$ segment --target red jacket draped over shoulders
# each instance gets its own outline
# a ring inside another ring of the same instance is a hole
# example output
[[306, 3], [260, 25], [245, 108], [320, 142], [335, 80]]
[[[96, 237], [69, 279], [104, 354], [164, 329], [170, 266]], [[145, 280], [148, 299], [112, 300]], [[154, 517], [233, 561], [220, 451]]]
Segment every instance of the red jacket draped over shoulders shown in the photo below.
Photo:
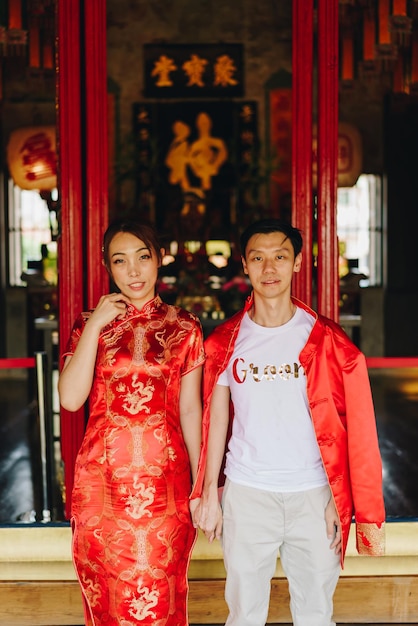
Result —
[[[312, 421], [323, 462], [341, 524], [342, 536], [341, 564], [343, 563], [353, 516], [356, 527], [356, 546], [359, 554], [364, 555], [380, 556], [384, 554], [384, 536], [385, 514], [382, 485], [382, 465], [378, 442], [374, 407], [365, 357], [351, 341], [341, 327], [330, 319], [317, 314], [301, 301], [292, 298], [293, 303], [303, 309], [316, 319], [307, 342], [299, 356], [300, 362], [306, 373], [308, 399]], [[205, 342], [206, 359], [203, 384], [204, 402], [202, 445], [198, 472], [191, 498], [200, 497], [203, 487], [210, 419], [210, 405], [212, 393], [221, 372], [225, 370], [232, 353], [242, 319], [253, 303], [250, 295], [243, 309], [215, 329]]]

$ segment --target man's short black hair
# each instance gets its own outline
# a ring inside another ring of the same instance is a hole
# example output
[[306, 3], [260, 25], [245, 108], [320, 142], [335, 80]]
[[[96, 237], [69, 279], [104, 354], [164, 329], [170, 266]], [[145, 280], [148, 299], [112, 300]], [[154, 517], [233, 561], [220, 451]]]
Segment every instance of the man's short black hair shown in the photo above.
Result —
[[265, 234], [277, 232], [281, 232], [291, 241], [294, 251], [295, 257], [301, 252], [303, 244], [302, 234], [300, 230], [294, 227], [286, 221], [275, 218], [267, 218], [255, 222], [249, 225], [243, 232], [240, 237], [241, 254], [245, 259], [246, 253], [246, 249], [249, 239], [256, 234]]

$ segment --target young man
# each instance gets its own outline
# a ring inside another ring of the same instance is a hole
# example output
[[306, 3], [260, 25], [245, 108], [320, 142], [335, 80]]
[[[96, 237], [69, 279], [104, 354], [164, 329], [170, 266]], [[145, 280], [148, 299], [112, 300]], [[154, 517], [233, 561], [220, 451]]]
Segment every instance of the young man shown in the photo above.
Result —
[[[293, 274], [300, 271], [302, 260], [302, 238], [299, 230], [280, 220], [268, 219], [251, 224], [241, 236], [242, 263], [254, 289], [244, 309], [215, 329], [205, 343], [207, 357], [204, 379], [205, 411], [200, 469], [191, 498], [202, 496], [194, 518], [210, 541], [221, 536], [227, 574], [225, 595], [229, 610], [226, 626], [264, 626], [267, 619], [271, 583], [278, 553], [289, 585], [294, 626], [328, 626], [332, 625], [333, 596], [343, 562], [353, 515], [356, 523], [357, 550], [360, 554], [383, 555], [385, 514], [382, 490], [382, 471], [370, 385], [364, 356], [336, 323], [316, 313], [290, 295]], [[218, 478], [226, 477], [221, 508], [218, 497]], [[225, 470], [223, 464], [226, 443], [227, 449]]]

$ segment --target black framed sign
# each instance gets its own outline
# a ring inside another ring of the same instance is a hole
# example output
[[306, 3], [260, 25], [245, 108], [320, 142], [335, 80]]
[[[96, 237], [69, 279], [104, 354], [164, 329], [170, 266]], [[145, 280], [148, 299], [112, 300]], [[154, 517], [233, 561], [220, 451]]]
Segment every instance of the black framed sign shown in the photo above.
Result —
[[[183, 236], [193, 225], [196, 239], [202, 234], [201, 229], [212, 236], [216, 221], [221, 231], [227, 230], [237, 219], [236, 211], [241, 189], [249, 186], [258, 143], [257, 122], [257, 107], [254, 101], [184, 101], [176, 102], [135, 103], [133, 108], [135, 141], [137, 148], [137, 169], [138, 199], [152, 189], [155, 205], [151, 216], [161, 230], [176, 230], [177, 226], [183, 219], [182, 230]], [[192, 226], [191, 218], [194, 214], [196, 218]]]
[[156, 98], [227, 98], [242, 97], [244, 92], [243, 77], [243, 46], [239, 44], [146, 44], [144, 48], [145, 76], [145, 97]]

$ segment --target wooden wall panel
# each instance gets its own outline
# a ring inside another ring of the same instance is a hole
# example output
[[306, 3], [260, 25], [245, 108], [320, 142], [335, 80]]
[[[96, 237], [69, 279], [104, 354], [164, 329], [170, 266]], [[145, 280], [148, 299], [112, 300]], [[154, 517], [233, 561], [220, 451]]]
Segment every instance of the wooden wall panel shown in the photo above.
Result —
[[[416, 624], [418, 620], [418, 577], [410, 576], [388, 576], [372, 577], [342, 577], [338, 584], [334, 600], [334, 617], [338, 624]], [[26, 582], [0, 581], [0, 624], [19, 626], [80, 626], [84, 624], [80, 589], [77, 581], [48, 581]], [[190, 584], [189, 601], [189, 619], [191, 624], [224, 624], [227, 616], [227, 609], [224, 599], [224, 580], [191, 580]], [[286, 579], [274, 579], [272, 583], [272, 592], [268, 624], [289, 624], [291, 620]]]

